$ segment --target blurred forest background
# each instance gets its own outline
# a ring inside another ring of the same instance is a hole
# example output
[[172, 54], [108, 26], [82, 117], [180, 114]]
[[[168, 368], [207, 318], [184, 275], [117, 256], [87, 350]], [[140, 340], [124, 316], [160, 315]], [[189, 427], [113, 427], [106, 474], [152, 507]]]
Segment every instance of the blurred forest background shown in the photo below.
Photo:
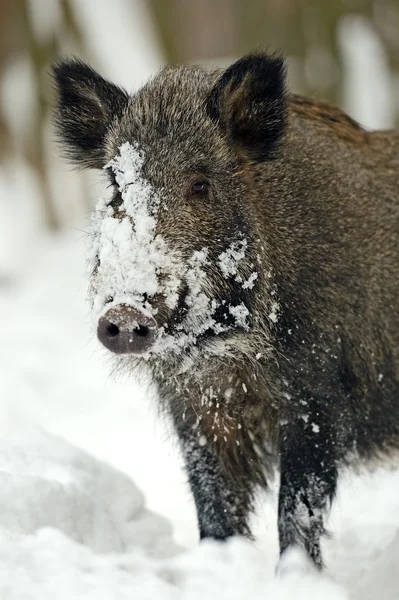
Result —
[[288, 59], [290, 89], [295, 92], [324, 98], [341, 106], [365, 126], [371, 128], [390, 128], [399, 123], [399, 0], [112, 0], [0, 0], [0, 277], [6, 278], [23, 260], [32, 241], [41, 232], [68, 227], [83, 220], [97, 195], [95, 180], [91, 176], [72, 173], [60, 158], [51, 125], [52, 84], [49, 75], [50, 64], [61, 54], [73, 53], [88, 61], [105, 76], [133, 91], [164, 63], [197, 62], [225, 66], [244, 53], [258, 47], [281, 50]]

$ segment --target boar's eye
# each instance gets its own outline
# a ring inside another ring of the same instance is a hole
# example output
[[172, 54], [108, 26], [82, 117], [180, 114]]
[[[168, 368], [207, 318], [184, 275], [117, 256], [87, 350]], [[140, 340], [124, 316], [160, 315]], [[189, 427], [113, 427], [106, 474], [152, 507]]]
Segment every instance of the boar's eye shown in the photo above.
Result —
[[197, 195], [203, 194], [207, 191], [208, 183], [205, 181], [195, 181], [191, 186], [188, 193], [188, 197], [191, 197]]

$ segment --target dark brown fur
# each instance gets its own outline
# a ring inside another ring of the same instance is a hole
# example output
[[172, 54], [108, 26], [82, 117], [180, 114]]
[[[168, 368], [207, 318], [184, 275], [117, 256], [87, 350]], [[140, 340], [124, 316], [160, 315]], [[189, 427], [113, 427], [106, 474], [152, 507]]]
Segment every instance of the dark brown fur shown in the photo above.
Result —
[[[240, 60], [224, 72], [209, 73], [197, 67], [167, 68], [131, 98], [101, 79], [94, 87], [98, 96], [117, 95], [113, 102], [93, 103], [93, 92], [74, 97], [82, 68], [80, 63], [62, 63], [55, 69], [59, 88], [58, 127], [76, 161], [101, 168], [125, 141], [136, 141], [145, 153], [144, 176], [157, 189], [166, 190], [167, 211], [160, 213], [157, 228], [172, 246], [187, 256], [205, 246], [210, 250], [207, 294], [233, 304], [243, 301], [250, 311], [248, 331], [238, 327], [218, 336], [209, 331], [182, 355], [151, 356], [148, 363], [163, 405], [179, 438], [197, 508], [201, 536], [222, 539], [237, 533], [249, 535], [248, 516], [257, 487], [266, 487], [269, 472], [280, 466], [279, 530], [281, 551], [294, 544], [302, 546], [319, 567], [322, 563], [319, 540], [323, 530], [323, 515], [335, 493], [339, 468], [354, 461], [393, 455], [399, 444], [399, 132], [367, 132], [341, 111], [326, 104], [285, 93], [284, 64], [280, 58], [256, 53]], [[259, 277], [253, 290], [245, 290], [233, 279], [222, 278], [216, 259], [239, 235], [245, 236], [249, 246], [241, 268], [244, 279], [256, 268]], [[79, 119], [80, 103], [101, 122], [101, 138], [90, 153], [85, 122]], [[159, 323], [168, 322], [171, 332], [181, 316], [168, 310], [162, 298], [154, 297], [150, 303], [158, 308]], [[210, 182], [206, 196], [190, 200], [185, 192], [200, 175]], [[141, 361], [128, 356], [117, 363], [125, 369], [137, 367]], [[114, 207], [121, 201], [116, 189]], [[71, 124], [78, 123], [76, 137]]]

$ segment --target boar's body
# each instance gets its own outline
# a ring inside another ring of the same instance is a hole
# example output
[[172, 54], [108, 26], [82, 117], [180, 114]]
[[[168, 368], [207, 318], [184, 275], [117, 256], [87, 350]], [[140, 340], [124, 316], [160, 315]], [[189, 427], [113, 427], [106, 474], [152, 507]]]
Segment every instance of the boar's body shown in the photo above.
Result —
[[[147, 209], [153, 195], [161, 199], [152, 211], [154, 239], [162, 235], [162, 244], [171, 249], [170, 264], [154, 268], [155, 288], [120, 289], [130, 278], [123, 270], [118, 286], [107, 279], [106, 260], [99, 249], [92, 284], [103, 325], [116, 335], [108, 316], [133, 297], [136, 332], [145, 337], [149, 320], [163, 331], [145, 356], [119, 356], [119, 364], [130, 370], [145, 362], [157, 383], [161, 401], [178, 434], [197, 508], [201, 537], [225, 538], [236, 533], [249, 535], [248, 518], [256, 488], [267, 486], [268, 473], [280, 468], [279, 527], [281, 552], [294, 543], [303, 547], [319, 567], [322, 563], [319, 542], [323, 529], [323, 513], [334, 496], [339, 468], [353, 461], [393, 454], [399, 446], [399, 134], [395, 132], [367, 132], [336, 108], [285, 93], [283, 60], [262, 54], [245, 57], [222, 73], [209, 73], [195, 67], [166, 69], [131, 97], [78, 61], [61, 63], [54, 68], [59, 90], [57, 125], [75, 163], [101, 168], [116, 156], [127, 141], [140, 151], [140, 167], [137, 178], [146, 181]], [[139, 231], [134, 215], [126, 212], [129, 203], [121, 161], [107, 166], [116, 191], [106, 218], [127, 221]], [[206, 299], [205, 312], [193, 333], [184, 324], [202, 293]], [[176, 298], [168, 303], [165, 291], [176, 281]], [[194, 256], [203, 260], [196, 271], [191, 264]], [[176, 335], [180, 341], [176, 346], [163, 343]], [[154, 241], [150, 241], [147, 254], [154, 253]], [[114, 339], [104, 342], [115, 351]], [[101, 246], [100, 223], [96, 234]], [[201, 289], [195, 297], [195, 280]]]

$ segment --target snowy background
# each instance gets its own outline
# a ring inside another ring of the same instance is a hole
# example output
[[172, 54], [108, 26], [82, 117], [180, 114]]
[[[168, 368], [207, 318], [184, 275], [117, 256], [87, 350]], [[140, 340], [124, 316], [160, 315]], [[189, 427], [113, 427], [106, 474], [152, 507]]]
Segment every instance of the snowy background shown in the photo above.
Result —
[[[48, 86], [48, 61], [37, 67], [32, 48], [54, 48], [83, 54], [104, 74], [132, 91], [171, 56], [165, 31], [159, 32], [160, 3], [114, 0], [111, 15], [108, 0], [29, 0], [4, 2], [10, 19], [24, 18], [33, 36], [28, 53], [25, 45], [8, 51], [5, 44], [0, 45], [0, 466], [0, 600], [41, 599], [190, 599], [222, 598], [339, 600], [391, 600], [399, 598], [399, 471], [378, 469], [373, 473], [344, 474], [328, 525], [334, 535], [323, 544], [327, 569], [322, 575], [315, 573], [300, 554], [288, 556], [276, 575], [278, 552], [276, 522], [276, 489], [270, 498], [259, 498], [254, 524], [256, 544], [237, 539], [225, 544], [199, 543], [194, 508], [173, 440], [157, 414], [154, 391], [132, 379], [110, 380], [106, 354], [93, 337], [86, 303], [85, 236], [90, 205], [105, 191], [98, 177], [77, 174], [64, 165], [53, 143], [48, 113], [42, 111], [41, 91]], [[308, 90], [323, 88], [315, 73], [327, 72], [323, 95], [329, 96], [339, 68], [338, 101], [367, 127], [389, 127], [395, 123], [398, 110], [398, 80], [394, 50], [386, 42], [399, 37], [399, 8], [396, 2], [379, 2], [387, 11], [383, 15], [377, 3], [348, 1], [336, 20], [334, 37], [337, 55], [320, 49], [307, 31], [308, 46], [299, 70], [300, 58], [291, 56], [291, 79], [304, 72]], [[183, 58], [225, 63], [242, 51], [231, 43], [226, 31], [226, 52], [219, 56], [215, 45], [213, 58], [191, 46]], [[73, 11], [75, 23], [72, 31], [65, 28], [65, 5]], [[26, 151], [30, 143], [36, 150], [39, 135], [43, 161]], [[186, 2], [193, 10], [185, 19], [193, 19], [199, 3]], [[264, 36], [251, 45], [271, 45]], [[220, 0], [215, 14], [230, 3]], [[39, 131], [34, 124], [38, 113], [42, 117]], [[3, 13], [2, 26], [12, 31]], [[159, 7], [155, 18], [148, 6]], [[163, 3], [179, 8], [180, 1]], [[51, 202], [50, 216], [44, 193]], [[369, 15], [364, 6], [375, 6]]]

